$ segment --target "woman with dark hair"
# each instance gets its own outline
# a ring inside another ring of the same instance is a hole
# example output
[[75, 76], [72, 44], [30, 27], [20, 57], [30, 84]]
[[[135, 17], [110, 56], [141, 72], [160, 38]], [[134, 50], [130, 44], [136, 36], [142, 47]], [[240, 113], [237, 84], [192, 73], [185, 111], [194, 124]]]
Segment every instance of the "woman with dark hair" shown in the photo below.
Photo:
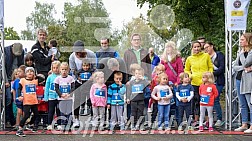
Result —
[[221, 94], [225, 84], [225, 74], [224, 76], [225, 70], [225, 57], [223, 53], [215, 50], [217, 49], [215, 48], [213, 43], [211, 42], [206, 42], [204, 46], [204, 48], [205, 52], [209, 54], [211, 58], [213, 65], [214, 69], [213, 73], [215, 78], [215, 84], [217, 88], [218, 92], [218, 97], [215, 98], [214, 104], [214, 108], [217, 114], [217, 121], [215, 124], [215, 126], [221, 126], [222, 124], [222, 111], [220, 103], [220, 94]]
[[191, 46], [192, 54], [192, 55], [187, 58], [186, 61], [185, 65], [184, 72], [188, 73], [191, 79], [191, 85], [193, 86], [194, 90], [194, 96], [192, 100], [192, 115], [194, 116], [195, 124], [196, 126], [197, 121], [199, 121], [200, 108], [200, 104], [199, 87], [202, 83], [202, 74], [205, 72], [213, 72], [213, 65], [210, 57], [209, 54], [201, 52], [201, 43], [197, 41], [193, 41]]

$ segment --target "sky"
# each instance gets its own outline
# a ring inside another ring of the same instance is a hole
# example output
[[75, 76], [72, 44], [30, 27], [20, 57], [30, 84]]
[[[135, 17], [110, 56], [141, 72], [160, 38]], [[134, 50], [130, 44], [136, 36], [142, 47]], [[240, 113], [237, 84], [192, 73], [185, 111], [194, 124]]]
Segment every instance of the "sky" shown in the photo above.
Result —
[[[148, 8], [148, 4], [144, 5], [142, 9], [141, 10], [138, 6], [137, 8], [136, 0], [103, 0], [104, 5], [110, 15], [109, 17], [112, 21], [112, 27], [119, 29], [121, 29], [123, 24], [129, 22], [134, 17], [138, 17], [141, 13], [145, 16], [147, 12]], [[26, 30], [26, 17], [30, 16], [35, 6], [35, 1], [33, 0], [4, 0], [4, 26], [7, 27], [14, 27], [14, 30], [18, 32], [19, 36], [21, 32], [21, 30]], [[56, 20], [62, 18], [62, 13], [64, 5], [64, 2], [70, 2], [74, 4], [76, 3], [76, 0], [53, 0], [55, 1], [47, 0], [37, 0], [38, 2], [43, 3], [51, 3], [55, 4], [55, 8], [57, 12], [55, 16]]]

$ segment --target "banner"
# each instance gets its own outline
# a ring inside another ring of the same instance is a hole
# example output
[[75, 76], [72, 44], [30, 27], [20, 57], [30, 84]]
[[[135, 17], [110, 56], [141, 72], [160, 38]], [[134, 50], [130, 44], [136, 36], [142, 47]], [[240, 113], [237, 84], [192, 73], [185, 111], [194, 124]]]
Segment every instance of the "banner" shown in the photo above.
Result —
[[3, 29], [4, 29], [4, 0], [0, 0], [0, 30]]
[[227, 28], [229, 31], [234, 30], [246, 30], [247, 23], [248, 7], [249, 9], [250, 0], [226, 0], [225, 9], [226, 9], [227, 23]]

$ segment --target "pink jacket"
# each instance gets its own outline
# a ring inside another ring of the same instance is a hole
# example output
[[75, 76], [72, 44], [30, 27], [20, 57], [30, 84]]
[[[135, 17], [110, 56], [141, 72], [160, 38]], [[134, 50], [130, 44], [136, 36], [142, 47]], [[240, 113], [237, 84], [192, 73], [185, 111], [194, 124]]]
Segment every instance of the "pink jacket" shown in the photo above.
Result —
[[105, 84], [101, 85], [103, 86], [101, 87], [96, 83], [94, 83], [91, 87], [90, 92], [90, 96], [91, 102], [93, 107], [99, 107], [97, 106], [104, 107], [107, 105], [107, 88]]
[[184, 70], [182, 61], [183, 60], [179, 57], [178, 56], [174, 62], [170, 62], [171, 65], [177, 74], [177, 76], [175, 76], [175, 75], [172, 71], [166, 61], [165, 63], [164, 60], [161, 60], [161, 65], [162, 63], [165, 67], [165, 71], [168, 76], [168, 80], [174, 83], [179, 84], [180, 82], [179, 74], [183, 72], [184, 72]]

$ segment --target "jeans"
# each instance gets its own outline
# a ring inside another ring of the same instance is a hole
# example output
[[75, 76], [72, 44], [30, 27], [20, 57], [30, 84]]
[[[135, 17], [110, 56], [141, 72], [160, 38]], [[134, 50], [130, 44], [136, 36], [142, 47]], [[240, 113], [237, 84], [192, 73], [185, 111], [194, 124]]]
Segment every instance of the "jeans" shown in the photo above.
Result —
[[[248, 117], [249, 110], [250, 108], [250, 119], [252, 119], [252, 107], [250, 103], [250, 99], [251, 95], [250, 93], [246, 94], [241, 94], [240, 91], [240, 82], [241, 82], [240, 80], [236, 80], [237, 92], [238, 97], [239, 101], [240, 110], [241, 112], [242, 122], [243, 124], [247, 124], [248, 123], [248, 119], [249, 115]], [[250, 124], [252, 125], [252, 120], [250, 120]]]
[[170, 127], [169, 126], [169, 118], [170, 108], [170, 104], [166, 105], [159, 105], [158, 103], [158, 127], [163, 127], [161, 126], [164, 121], [164, 123], [166, 128]]
[[216, 85], [218, 92], [218, 96], [215, 98], [214, 103], [214, 108], [216, 112], [217, 116], [217, 120], [222, 120], [222, 111], [220, 103], [220, 95], [222, 91], [224, 86], [216, 84]]

